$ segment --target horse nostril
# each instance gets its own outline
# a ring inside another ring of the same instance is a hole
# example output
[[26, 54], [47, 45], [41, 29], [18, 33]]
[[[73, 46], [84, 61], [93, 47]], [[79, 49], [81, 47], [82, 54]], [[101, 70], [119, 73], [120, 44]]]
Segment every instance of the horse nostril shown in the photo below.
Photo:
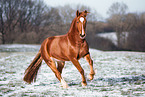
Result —
[[85, 35], [80, 34], [81, 37], [84, 37], [86, 35], [84, 34]]

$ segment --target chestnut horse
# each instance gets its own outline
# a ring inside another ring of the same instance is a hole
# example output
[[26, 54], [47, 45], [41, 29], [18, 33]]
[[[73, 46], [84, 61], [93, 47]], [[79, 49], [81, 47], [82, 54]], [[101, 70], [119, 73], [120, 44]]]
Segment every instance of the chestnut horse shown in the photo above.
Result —
[[[36, 80], [37, 73], [40, 66], [41, 66], [42, 60], [46, 61], [45, 62], [51, 69], [55, 74], [58, 79], [61, 83], [63, 87], [63, 88], [67, 88], [68, 86], [67, 84], [61, 75], [63, 67], [64, 67], [65, 63], [65, 61], [71, 61], [78, 70], [80, 73], [82, 77], [82, 86], [86, 86], [87, 85], [85, 76], [84, 75], [84, 71], [80, 64], [78, 60], [83, 57], [86, 59], [90, 66], [90, 71], [89, 78], [91, 81], [94, 77], [95, 73], [93, 69], [93, 62], [91, 58], [90, 57], [89, 49], [87, 41], [85, 39], [86, 33], [85, 35], [86, 23], [86, 17], [88, 12], [86, 10], [82, 12], [79, 12], [77, 9], [76, 16], [72, 22], [71, 25], [69, 32], [67, 34], [58, 36], [48, 37], [48, 38], [44, 40], [38, 53], [28, 68], [26, 69], [24, 79], [27, 83], [30, 83]], [[55, 61], [57, 61], [58, 66], [56, 68]]]

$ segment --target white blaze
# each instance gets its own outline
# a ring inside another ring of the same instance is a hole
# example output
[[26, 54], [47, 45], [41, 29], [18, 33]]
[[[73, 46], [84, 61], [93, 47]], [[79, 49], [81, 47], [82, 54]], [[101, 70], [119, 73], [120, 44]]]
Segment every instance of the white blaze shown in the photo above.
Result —
[[83, 24], [84, 19], [82, 16], [80, 19], [80, 20]]
[[84, 35], [85, 34], [83, 28], [83, 23], [82, 25], [82, 35]]
[[82, 17], [81, 16], [80, 20], [82, 23], [82, 35], [86, 34], [84, 33], [83, 24], [84, 18]]

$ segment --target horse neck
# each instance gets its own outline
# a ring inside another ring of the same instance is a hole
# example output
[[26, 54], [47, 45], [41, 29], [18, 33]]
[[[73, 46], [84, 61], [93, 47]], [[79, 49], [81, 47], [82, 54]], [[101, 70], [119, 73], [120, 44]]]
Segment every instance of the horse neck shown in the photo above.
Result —
[[69, 40], [72, 40], [70, 41], [76, 43], [81, 42], [85, 40], [80, 39], [79, 33], [77, 28], [76, 27], [76, 21], [77, 17], [75, 17], [71, 24], [71, 26], [69, 30], [68, 35]]

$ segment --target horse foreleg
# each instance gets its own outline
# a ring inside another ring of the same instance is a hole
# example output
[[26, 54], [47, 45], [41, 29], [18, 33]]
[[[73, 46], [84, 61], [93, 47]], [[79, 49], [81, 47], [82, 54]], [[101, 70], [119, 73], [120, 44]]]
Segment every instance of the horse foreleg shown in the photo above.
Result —
[[82, 84], [81, 82], [82, 86], [86, 86], [87, 85], [85, 76], [84, 75], [84, 71], [80, 64], [79, 64], [78, 60], [74, 58], [70, 58], [71, 61], [78, 70], [80, 73], [82, 77]]
[[90, 56], [90, 54], [87, 54], [84, 58], [86, 59], [90, 66], [90, 71], [89, 78], [91, 81], [94, 77], [95, 73], [93, 67], [93, 62]]

